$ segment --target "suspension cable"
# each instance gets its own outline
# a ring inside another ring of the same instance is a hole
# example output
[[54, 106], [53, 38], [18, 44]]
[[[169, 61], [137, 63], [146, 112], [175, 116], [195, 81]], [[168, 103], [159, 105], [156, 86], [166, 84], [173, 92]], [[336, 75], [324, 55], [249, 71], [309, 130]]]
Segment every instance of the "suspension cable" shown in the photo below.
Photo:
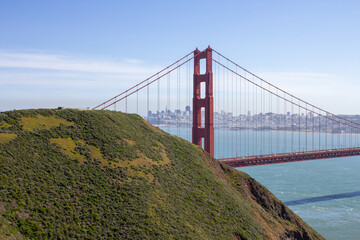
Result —
[[[264, 87], [263, 87], [247, 78], [243, 76], [238, 73], [215, 60], [214, 59], [212, 60], [216, 62], [220, 65], [230, 71], [236, 74], [240, 77], [262, 89], [265, 91], [270, 93], [292, 104], [293, 105], [298, 106], [304, 110], [308, 109], [306, 108], [303, 106], [301, 106], [293, 101], [291, 101], [271, 91], [270, 91]], [[316, 113], [315, 110], [311, 110], [309, 109], [307, 110], [312, 112], [315, 114], [317, 114], [322, 117], [327, 118], [332, 121], [339, 122], [341, 121], [339, 120], [333, 119], [320, 113], [322, 111], [326, 113], [326, 111], [322, 110], [319, 110], [319, 108], [315, 107], [316, 106], [311, 105], [312, 107], [317, 109], [320, 112], [318, 113]], [[360, 129], [360, 127], [353, 126], [346, 123], [341, 123], [341, 124], [354, 128]], [[343, 118], [340, 119], [344, 121], [350, 122], [351, 121]], [[360, 124], [356, 124], [359, 125], [360, 125]], [[283, 90], [282, 92], [284, 92]], [[293, 96], [292, 98], [294, 98]], [[298, 99], [297, 97], [296, 99]], [[330, 112], [329, 114], [331, 114]]]
[[340, 116], [334, 114], [318, 107], [293, 95], [281, 89], [267, 81], [260, 77], [256, 75], [244, 68], [234, 62], [217, 51], [213, 49], [213, 51], [230, 62], [231, 63], [243, 70], [251, 75], [255, 76], [255, 77], [269, 85], [274, 88], [292, 97], [296, 100], [298, 100], [316, 109], [332, 116], [343, 120], [349, 122], [358, 126], [360, 126], [360, 123], [355, 122]]

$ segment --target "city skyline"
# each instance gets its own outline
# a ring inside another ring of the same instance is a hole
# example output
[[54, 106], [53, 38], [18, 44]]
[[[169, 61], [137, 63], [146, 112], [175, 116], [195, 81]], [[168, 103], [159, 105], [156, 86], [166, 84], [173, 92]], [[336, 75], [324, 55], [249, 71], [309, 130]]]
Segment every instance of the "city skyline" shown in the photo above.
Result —
[[[259, 130], [302, 131], [315, 132], [344, 133], [356, 133], [360, 132], [356, 128], [341, 124], [337, 121], [332, 121], [329, 114], [327, 117], [317, 115], [312, 112], [306, 113], [290, 113], [292, 112], [280, 113], [268, 112], [251, 114], [251, 110], [246, 113], [242, 113], [235, 115], [231, 112], [222, 111], [221, 113], [214, 111], [214, 128], [237, 130], [249, 129], [254, 130]], [[168, 125], [173, 126], [192, 127], [192, 120], [193, 114], [190, 106], [186, 106], [184, 110], [178, 109], [172, 111], [168, 109], [157, 111], [150, 111], [143, 118], [156, 126]], [[337, 115], [339, 116], [356, 123], [360, 123], [360, 115]], [[202, 127], [204, 127], [205, 122], [204, 111], [202, 111]]]

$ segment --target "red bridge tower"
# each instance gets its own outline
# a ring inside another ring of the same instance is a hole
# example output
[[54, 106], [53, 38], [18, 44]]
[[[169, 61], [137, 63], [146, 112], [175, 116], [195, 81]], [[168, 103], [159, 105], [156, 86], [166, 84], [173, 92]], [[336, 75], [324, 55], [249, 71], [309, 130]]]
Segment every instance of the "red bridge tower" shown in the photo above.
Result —
[[[194, 60], [193, 93], [193, 119], [192, 138], [192, 142], [202, 147], [202, 143], [204, 138], [204, 149], [212, 156], [214, 156], [214, 138], [213, 115], [213, 84], [212, 61], [212, 50], [209, 46], [205, 51], [201, 52], [197, 49], [194, 52], [195, 57]], [[206, 70], [205, 74], [200, 74], [200, 59], [206, 59]], [[201, 83], [205, 82], [205, 97], [201, 99]], [[206, 127], [202, 128], [202, 113], [205, 112], [205, 126]]]

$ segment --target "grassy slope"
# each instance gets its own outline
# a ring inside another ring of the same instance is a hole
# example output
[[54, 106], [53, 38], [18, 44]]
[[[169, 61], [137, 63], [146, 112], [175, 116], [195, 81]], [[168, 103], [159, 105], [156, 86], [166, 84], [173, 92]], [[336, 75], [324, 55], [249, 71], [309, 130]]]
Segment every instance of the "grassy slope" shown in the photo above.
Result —
[[199, 148], [179, 138], [167, 134], [143, 121], [139, 116], [107, 111], [45, 110], [25, 110], [4, 113], [0, 114], [0, 151], [0, 238], [55, 238], [62, 239], [75, 238], [152, 239], [281, 239], [286, 237], [300, 239], [323, 239], [278, 200], [267, 190], [246, 174], [232, 169], [217, 162]]

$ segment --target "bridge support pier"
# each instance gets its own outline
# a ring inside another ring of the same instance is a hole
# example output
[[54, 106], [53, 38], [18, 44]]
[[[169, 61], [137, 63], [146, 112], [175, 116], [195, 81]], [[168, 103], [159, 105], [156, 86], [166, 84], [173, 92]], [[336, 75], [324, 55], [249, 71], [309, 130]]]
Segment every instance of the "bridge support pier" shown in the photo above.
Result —
[[[205, 51], [201, 52], [197, 48], [194, 52], [195, 57], [194, 60], [193, 90], [193, 119], [192, 138], [192, 142], [202, 147], [204, 140], [204, 149], [212, 156], [214, 156], [214, 138], [213, 115], [213, 84], [212, 61], [212, 50], [209, 46]], [[206, 59], [206, 71], [204, 74], [200, 74], [200, 59]], [[205, 82], [205, 97], [201, 99], [201, 83]], [[202, 116], [203, 112], [205, 115], [205, 124], [202, 128]]]

